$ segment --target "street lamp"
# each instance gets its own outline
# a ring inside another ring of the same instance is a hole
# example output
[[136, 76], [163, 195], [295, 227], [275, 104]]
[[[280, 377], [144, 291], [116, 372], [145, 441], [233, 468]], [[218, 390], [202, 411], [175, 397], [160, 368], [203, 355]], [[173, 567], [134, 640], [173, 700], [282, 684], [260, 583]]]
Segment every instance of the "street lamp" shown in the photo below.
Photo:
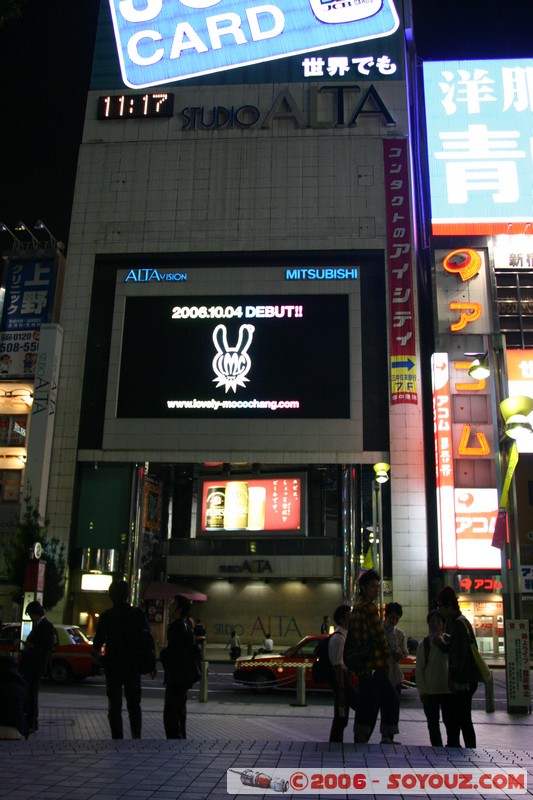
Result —
[[386, 483], [389, 479], [388, 473], [390, 469], [390, 464], [383, 462], [379, 462], [373, 466], [375, 472], [376, 478], [377, 483]]
[[506, 473], [501, 485], [498, 522], [493, 541], [494, 545], [500, 547], [502, 554], [502, 579], [510, 584], [508, 594], [508, 606], [506, 610], [511, 619], [516, 618], [516, 612], [521, 607], [520, 598], [521, 589], [520, 578], [520, 553], [517, 532], [508, 540], [507, 533], [507, 513], [509, 505], [509, 492], [519, 458], [518, 444], [533, 433], [533, 428], [527, 418], [533, 411], [533, 398], [526, 396], [512, 396], [500, 401], [500, 411], [505, 424], [503, 442], [512, 442], [511, 447], [506, 451]]
[[380, 588], [380, 613], [382, 618], [384, 618], [384, 590], [383, 581], [384, 577], [383, 570], [383, 541], [382, 518], [382, 485], [389, 480], [390, 463], [382, 462], [372, 465], [375, 473], [375, 480], [373, 484], [373, 500], [372, 507], [374, 538], [378, 556], [379, 572], [381, 577]]
[[0, 222], [0, 233], [8, 233], [12, 237], [13, 245], [13, 249], [20, 249], [23, 245], [23, 243], [17, 235], [11, 230], [9, 228], [4, 222]]
[[15, 231], [25, 233], [31, 240], [31, 246], [35, 249], [39, 249], [39, 243], [31, 231], [31, 230], [21, 219], [15, 226]]
[[505, 422], [505, 435], [514, 440], [518, 440], [533, 433], [533, 428], [528, 419], [533, 410], [533, 398], [526, 396], [512, 396], [501, 401], [500, 406], [500, 410]]
[[[517, 631], [520, 637], [517, 657], [516, 639], [511, 647], [510, 634], [512, 627], [523, 627], [521, 605], [520, 548], [515, 516], [510, 517], [512, 523], [508, 537], [507, 530], [510, 487], [519, 458], [518, 443], [533, 434], [533, 428], [527, 417], [533, 412], [533, 398], [526, 396], [512, 396], [500, 401], [499, 408], [505, 424], [503, 441], [511, 440], [512, 444], [506, 455], [506, 474], [502, 483], [499, 504], [499, 512], [493, 539], [493, 545], [500, 548], [502, 565], [502, 581], [504, 585], [505, 653], [506, 665], [507, 693], [507, 711], [529, 709], [522, 704], [529, 699], [529, 633]], [[512, 703], [510, 687], [522, 685], [527, 671], [527, 691], [523, 692], [522, 703]], [[524, 658], [523, 641], [527, 636], [527, 658]]]
[[49, 240], [49, 246], [53, 248], [57, 246], [58, 242], [51, 232], [47, 227], [42, 220], [39, 219], [35, 224], [34, 228], [40, 231], [44, 230], [48, 234]]
[[[477, 380], [483, 380], [489, 377], [491, 373], [489, 364], [488, 353], [481, 354], [475, 354], [476, 358], [472, 362], [468, 372], [469, 376]], [[475, 355], [473, 354], [464, 354], [467, 355]]]

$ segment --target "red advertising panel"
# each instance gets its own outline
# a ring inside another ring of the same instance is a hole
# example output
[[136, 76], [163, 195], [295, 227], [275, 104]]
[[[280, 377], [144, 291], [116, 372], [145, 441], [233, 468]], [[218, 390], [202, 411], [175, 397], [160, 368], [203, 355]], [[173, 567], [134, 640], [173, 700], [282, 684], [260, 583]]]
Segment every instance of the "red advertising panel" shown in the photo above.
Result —
[[200, 483], [199, 490], [200, 504], [198, 522], [198, 535], [241, 535], [251, 533], [255, 536], [266, 534], [306, 534], [305, 513], [305, 475], [293, 475], [260, 477], [254, 476], [241, 476], [230, 479], [226, 478], [203, 479]]
[[390, 368], [391, 400], [392, 404], [417, 404], [417, 388], [415, 326], [412, 266], [412, 246], [413, 242], [409, 198], [409, 181], [407, 143], [406, 139], [383, 139], [387, 228], [387, 248], [389, 281], [390, 355]]
[[433, 408], [436, 478], [436, 488], [438, 515], [439, 561], [441, 567], [457, 567], [455, 514], [454, 509], [454, 467], [451, 416], [451, 399], [448, 353], [435, 353], [432, 358]]

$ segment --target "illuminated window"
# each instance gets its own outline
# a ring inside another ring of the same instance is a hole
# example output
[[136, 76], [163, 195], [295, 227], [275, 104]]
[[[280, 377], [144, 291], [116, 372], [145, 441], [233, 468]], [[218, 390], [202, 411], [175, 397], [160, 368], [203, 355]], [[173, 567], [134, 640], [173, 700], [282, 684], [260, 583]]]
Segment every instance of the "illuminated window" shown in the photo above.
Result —
[[21, 470], [0, 470], [0, 501], [3, 503], [16, 503], [20, 501], [21, 489], [21, 478], [22, 474]]
[[19, 415], [15, 416], [9, 415], [0, 415], [0, 446], [4, 447], [8, 446], [17, 447], [26, 447], [26, 442], [28, 423], [28, 415]]
[[[498, 313], [501, 333], [505, 336], [507, 348], [524, 348], [533, 347], [533, 275], [530, 264], [533, 259], [532, 254], [526, 254], [526, 259], [521, 258], [517, 264], [512, 264], [510, 269], [500, 270], [495, 270], [497, 290]], [[524, 262], [522, 267], [520, 260]]]

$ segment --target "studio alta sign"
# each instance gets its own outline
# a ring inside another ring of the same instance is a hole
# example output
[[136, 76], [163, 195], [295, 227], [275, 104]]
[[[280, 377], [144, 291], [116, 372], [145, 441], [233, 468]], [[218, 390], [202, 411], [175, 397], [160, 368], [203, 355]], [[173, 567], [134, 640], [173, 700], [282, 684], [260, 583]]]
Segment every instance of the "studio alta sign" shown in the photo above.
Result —
[[260, 559], [250, 560], [246, 560], [239, 564], [224, 564], [219, 566], [219, 573], [229, 573], [233, 574], [240, 573], [257, 574], [268, 573], [272, 573], [273, 571], [268, 560]]
[[355, 127], [368, 117], [379, 117], [385, 127], [395, 127], [396, 122], [376, 88], [372, 85], [363, 89], [356, 84], [329, 85], [321, 87], [309, 86], [309, 101], [307, 107], [302, 107], [296, 100], [288, 88], [284, 88], [276, 95], [269, 109], [261, 109], [256, 106], [248, 104], [241, 105], [193, 106], [183, 107], [179, 113], [183, 131], [229, 128], [254, 128], [269, 129], [278, 120], [290, 120], [296, 128], [310, 128]]

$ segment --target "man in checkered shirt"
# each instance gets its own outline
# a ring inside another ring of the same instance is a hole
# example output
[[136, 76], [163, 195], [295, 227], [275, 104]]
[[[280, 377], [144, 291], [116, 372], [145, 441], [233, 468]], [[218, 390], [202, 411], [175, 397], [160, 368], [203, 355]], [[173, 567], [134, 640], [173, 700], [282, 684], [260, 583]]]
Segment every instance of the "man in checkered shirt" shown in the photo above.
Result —
[[360, 698], [356, 713], [354, 732], [355, 743], [365, 743], [369, 741], [377, 720], [378, 712], [381, 716], [380, 728], [382, 744], [392, 744], [394, 737], [398, 732], [399, 710], [399, 698], [388, 677], [390, 652], [384, 628], [379, 616], [375, 602], [378, 597], [381, 579], [378, 573], [371, 569], [363, 573], [359, 579], [360, 597], [352, 612], [349, 629], [348, 638], [352, 639], [353, 646], [366, 654], [363, 665], [357, 672], [359, 680], [359, 694]]

